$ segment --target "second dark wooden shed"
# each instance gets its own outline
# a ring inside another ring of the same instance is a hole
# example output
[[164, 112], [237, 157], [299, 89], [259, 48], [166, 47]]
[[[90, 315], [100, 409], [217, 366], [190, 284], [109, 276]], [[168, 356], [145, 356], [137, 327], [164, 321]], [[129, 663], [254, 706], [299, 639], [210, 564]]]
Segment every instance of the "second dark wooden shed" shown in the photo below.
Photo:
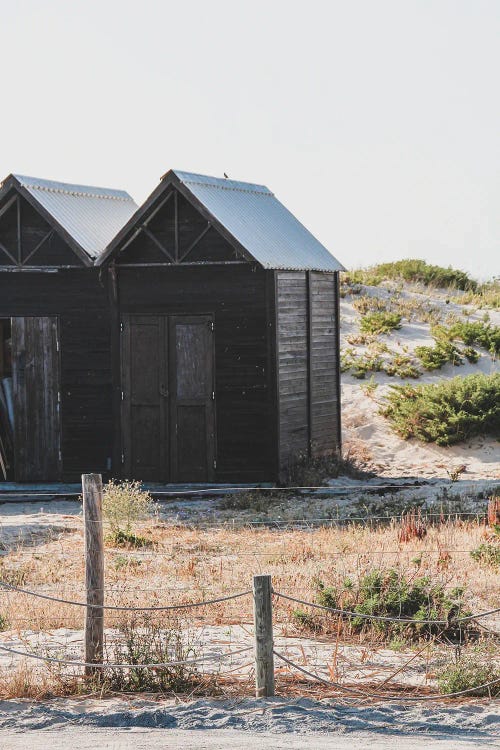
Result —
[[292, 463], [304, 457], [340, 452], [339, 275], [342, 266], [264, 186], [197, 175], [173, 170], [166, 174], [157, 188], [95, 262], [108, 274], [112, 296], [114, 411], [114, 472], [132, 478], [160, 482], [229, 482], [279, 480]]

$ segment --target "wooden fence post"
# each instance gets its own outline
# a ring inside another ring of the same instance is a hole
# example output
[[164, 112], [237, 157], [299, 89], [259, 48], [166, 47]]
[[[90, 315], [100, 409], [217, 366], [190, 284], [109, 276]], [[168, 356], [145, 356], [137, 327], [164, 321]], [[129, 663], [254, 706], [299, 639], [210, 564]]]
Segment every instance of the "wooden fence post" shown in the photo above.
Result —
[[[103, 660], [104, 625], [104, 611], [101, 607], [104, 603], [104, 548], [102, 518], [102, 477], [98, 474], [83, 474], [82, 479], [84, 528], [86, 601], [88, 605], [100, 605], [96, 606], [88, 606], [85, 611], [85, 629], [84, 633], [85, 649], [85, 662], [89, 663], [102, 664]], [[97, 676], [101, 671], [98, 667], [94, 668], [87, 665], [85, 669], [85, 676]]]
[[270, 575], [261, 575], [253, 577], [254, 614], [255, 646], [255, 663], [256, 697], [269, 697], [274, 695], [274, 670], [273, 639], [272, 606], [272, 587]]

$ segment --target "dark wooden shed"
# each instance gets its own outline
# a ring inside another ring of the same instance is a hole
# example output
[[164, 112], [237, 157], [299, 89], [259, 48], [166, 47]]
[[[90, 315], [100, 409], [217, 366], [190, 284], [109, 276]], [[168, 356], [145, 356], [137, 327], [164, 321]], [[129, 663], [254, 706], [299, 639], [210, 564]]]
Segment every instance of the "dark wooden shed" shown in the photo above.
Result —
[[86, 470], [154, 482], [243, 482], [279, 480], [297, 458], [340, 452], [339, 263], [264, 186], [170, 171], [140, 209], [127, 193], [10, 175], [0, 187], [0, 477], [19, 482], [74, 481]]
[[96, 262], [107, 270], [117, 294], [113, 313], [119, 342], [114, 348], [114, 372], [116, 413], [115, 441], [125, 476], [160, 482], [225, 482], [278, 480], [290, 464], [307, 455], [334, 454], [340, 452], [339, 297], [339, 263], [265, 187], [171, 170]]
[[82, 471], [112, 471], [113, 439], [110, 303], [106, 279], [94, 265], [96, 259], [137, 208], [130, 196], [123, 192], [10, 175], [0, 187], [0, 478], [24, 482], [75, 480]]

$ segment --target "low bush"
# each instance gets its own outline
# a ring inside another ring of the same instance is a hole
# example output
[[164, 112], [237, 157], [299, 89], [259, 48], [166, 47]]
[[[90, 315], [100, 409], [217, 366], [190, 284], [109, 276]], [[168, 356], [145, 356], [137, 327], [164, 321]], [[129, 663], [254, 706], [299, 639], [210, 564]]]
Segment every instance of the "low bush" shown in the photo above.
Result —
[[431, 329], [432, 335], [438, 340], [446, 340], [450, 341], [458, 339], [462, 341], [469, 346], [476, 345], [485, 349], [495, 356], [500, 355], [500, 326], [496, 326], [480, 321], [459, 321], [451, 325], [448, 329], [441, 326], [436, 326]]
[[369, 333], [374, 334], [387, 333], [393, 330], [399, 329], [401, 326], [401, 317], [398, 313], [379, 311], [364, 314], [360, 321], [360, 328], [363, 333]]
[[[391, 569], [374, 569], [362, 575], [356, 584], [350, 579], [345, 580], [341, 587], [326, 586], [319, 581], [317, 600], [322, 606], [350, 611], [363, 615], [374, 615], [391, 618], [416, 620], [411, 623], [399, 623], [392, 620], [384, 621], [373, 620], [363, 617], [351, 617], [349, 621], [354, 632], [372, 629], [387, 636], [399, 635], [411, 640], [423, 636], [438, 634], [448, 637], [456, 637], [459, 626], [452, 624], [453, 617], [466, 616], [463, 604], [464, 589], [460, 587], [449, 590], [438, 580], [434, 580], [429, 576], [413, 577], [397, 570]], [[449, 624], [445, 626], [431, 621], [447, 620]]]
[[137, 523], [144, 520], [153, 512], [153, 500], [147, 491], [142, 490], [140, 483], [135, 481], [124, 481], [120, 482], [112, 480], [105, 485], [103, 493], [103, 516], [105, 521], [109, 526], [112, 535], [118, 543], [126, 543], [131, 541], [133, 526]]
[[[175, 664], [175, 662], [187, 661], [195, 658], [199, 655], [195, 646], [187, 636], [182, 624], [172, 617], [163, 617], [161, 624], [155, 621], [151, 615], [143, 615], [118, 624], [119, 640], [112, 643], [107, 650], [113, 652], [109, 657], [110, 662], [133, 664], [166, 664], [166, 666], [150, 668], [139, 666], [128, 669], [112, 669], [108, 671], [110, 689], [122, 691], [163, 691], [186, 692], [193, 688], [193, 683], [197, 677], [197, 664]], [[168, 662], [174, 662], [171, 667]]]
[[132, 548], [139, 548], [152, 547], [153, 545], [151, 540], [141, 535], [119, 529], [116, 529], [106, 536], [106, 541], [113, 546], [117, 547]]
[[445, 364], [450, 363], [457, 367], [463, 363], [459, 350], [452, 344], [447, 342], [439, 342], [434, 346], [419, 346], [415, 348], [415, 354], [419, 359], [425, 370], [430, 371], [442, 368]]
[[411, 357], [404, 355], [395, 355], [393, 359], [385, 363], [383, 369], [390, 376], [397, 376], [403, 379], [415, 379], [420, 377], [421, 372], [415, 364]]
[[489, 543], [482, 543], [474, 550], [469, 553], [471, 557], [482, 566], [486, 567], [490, 567], [494, 569], [500, 568], [500, 545]]
[[461, 442], [479, 434], [500, 438], [500, 372], [491, 375], [475, 374], [464, 378], [458, 377], [435, 384], [429, 384], [418, 386], [409, 385], [393, 386], [387, 398], [388, 404], [381, 412], [390, 422], [395, 432], [405, 439], [414, 437], [425, 442], [434, 442], [439, 445], [445, 446]]
[[472, 690], [468, 695], [481, 697], [495, 697], [500, 695], [500, 682], [487, 688], [479, 687], [495, 680], [500, 680], [500, 666], [493, 663], [491, 650], [477, 648], [474, 653], [459, 657], [455, 663], [445, 666], [438, 675], [438, 684], [441, 693], [446, 694]]
[[7, 619], [1, 613], [0, 616], [0, 631], [3, 631], [7, 629], [8, 625]]
[[362, 270], [349, 271], [346, 275], [346, 279], [352, 284], [378, 285], [385, 280], [402, 280], [446, 289], [450, 288], [460, 290], [475, 292], [479, 286], [467, 273], [450, 267], [446, 268], [436, 265], [429, 264], [423, 260], [417, 259], [405, 259], [398, 261], [379, 264]]

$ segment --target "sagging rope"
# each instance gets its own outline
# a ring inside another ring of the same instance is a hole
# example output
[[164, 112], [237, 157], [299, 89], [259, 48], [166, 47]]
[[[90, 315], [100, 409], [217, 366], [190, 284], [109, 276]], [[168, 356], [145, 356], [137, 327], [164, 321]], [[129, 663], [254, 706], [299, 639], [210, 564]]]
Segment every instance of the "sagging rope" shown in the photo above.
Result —
[[122, 664], [105, 662], [101, 663], [91, 662], [85, 662], [46, 656], [22, 651], [10, 648], [0, 644], [0, 650], [19, 656], [62, 665], [84, 667], [90, 667], [98, 669], [109, 668], [123, 669], [154, 668], [165, 668], [195, 664], [203, 662], [216, 660], [219, 662], [233, 656], [253, 650], [252, 646], [247, 647], [223, 654], [215, 654], [179, 661], [175, 661], [156, 663], [120, 663]]
[[441, 698], [452, 698], [488, 689], [493, 686], [500, 683], [500, 677], [478, 686], [450, 693], [436, 695], [410, 696], [399, 696], [387, 695], [362, 691], [355, 688], [351, 688], [332, 681], [327, 680], [309, 671], [292, 661], [277, 651], [273, 650], [273, 654], [278, 658], [293, 668], [311, 678], [325, 685], [353, 695], [360, 698], [374, 698], [402, 702], [416, 702], [438, 700]]
[[64, 599], [28, 590], [0, 581], [0, 587], [19, 593], [38, 598], [59, 603], [94, 609], [135, 612], [156, 611], [169, 611], [181, 609], [188, 609], [211, 605], [243, 597], [252, 593], [251, 589], [224, 597], [193, 603], [187, 603], [175, 605], [136, 607], [130, 607], [114, 605], [104, 605]]

